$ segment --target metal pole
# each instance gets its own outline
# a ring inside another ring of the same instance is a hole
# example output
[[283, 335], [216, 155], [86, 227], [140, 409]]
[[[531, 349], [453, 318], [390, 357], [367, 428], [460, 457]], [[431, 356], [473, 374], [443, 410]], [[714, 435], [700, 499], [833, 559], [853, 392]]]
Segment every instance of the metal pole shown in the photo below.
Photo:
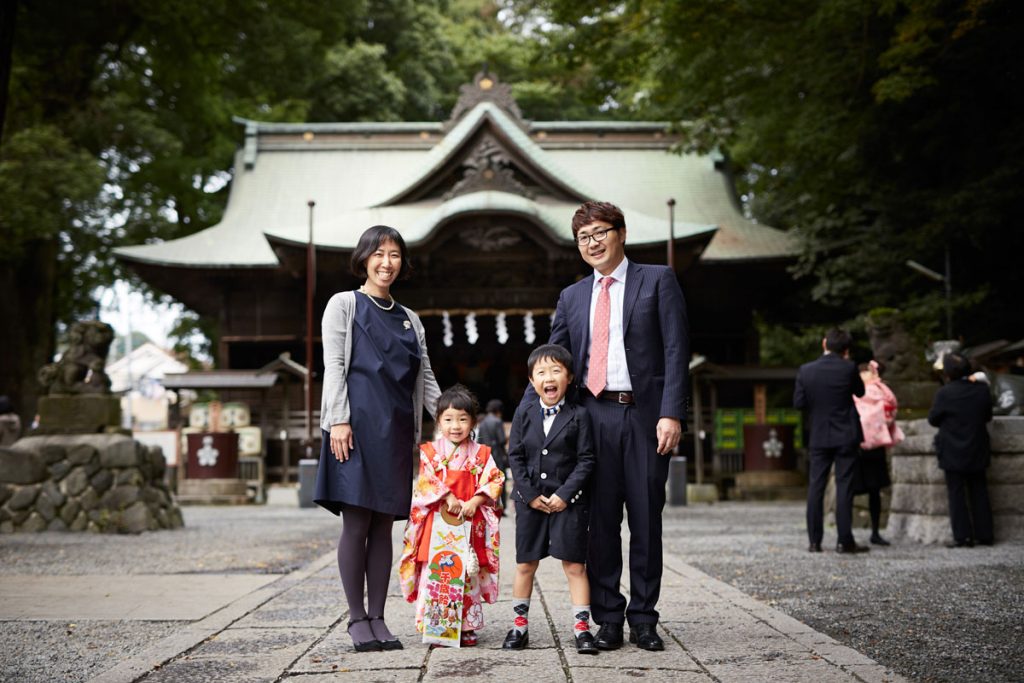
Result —
[[951, 269], [951, 258], [948, 243], [945, 248], [945, 272], [944, 283], [946, 303], [947, 333], [947, 339], [953, 339], [953, 325], [952, 302]]
[[[313, 341], [313, 300], [315, 288], [315, 255], [313, 239], [313, 210], [315, 206], [314, 199], [307, 202], [309, 209], [309, 237], [307, 245], [306, 308], [306, 372], [304, 376], [306, 424], [306, 458], [312, 458], [313, 431], [312, 410]], [[286, 462], [286, 480], [288, 465]]]
[[677, 201], [673, 198], [670, 198], [667, 202], [669, 209], [669, 237], [667, 245], [667, 265], [674, 270], [674, 207]]

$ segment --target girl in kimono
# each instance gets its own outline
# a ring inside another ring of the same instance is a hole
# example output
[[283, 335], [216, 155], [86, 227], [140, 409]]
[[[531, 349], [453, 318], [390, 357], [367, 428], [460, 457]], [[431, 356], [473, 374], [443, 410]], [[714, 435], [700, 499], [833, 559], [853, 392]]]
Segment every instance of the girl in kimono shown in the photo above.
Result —
[[477, 645], [476, 631], [483, 626], [482, 602], [495, 603], [498, 595], [499, 547], [499, 521], [496, 511], [496, 502], [504, 485], [504, 476], [491, 457], [490, 448], [476, 443], [471, 437], [478, 410], [477, 400], [465, 386], [456, 385], [442, 393], [437, 404], [437, 426], [442, 437], [420, 446], [420, 466], [404, 537], [404, 548], [399, 569], [402, 591], [408, 602], [417, 602], [416, 619], [417, 630], [423, 631], [423, 600], [417, 600], [424, 568], [429, 562], [429, 540], [435, 512], [443, 506], [450, 513], [471, 521], [470, 551], [478, 558], [479, 572], [467, 576], [463, 601], [461, 646]]

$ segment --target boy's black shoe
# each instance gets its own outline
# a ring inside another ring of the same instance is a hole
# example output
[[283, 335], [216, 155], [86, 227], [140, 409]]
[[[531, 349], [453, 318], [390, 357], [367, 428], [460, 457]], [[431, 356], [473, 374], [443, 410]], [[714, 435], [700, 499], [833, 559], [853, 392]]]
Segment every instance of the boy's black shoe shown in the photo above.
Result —
[[595, 643], [598, 649], [605, 650], [614, 650], [620, 648], [623, 643], [623, 625], [615, 623], [605, 623], [600, 626], [595, 639]]
[[599, 653], [599, 650], [596, 644], [594, 636], [588, 631], [584, 631], [575, 636], [577, 653], [582, 654], [595, 655]]
[[650, 623], [641, 623], [631, 627], [630, 634], [630, 642], [635, 644], [642, 649], [650, 651], [663, 651], [665, 647], [663, 640], [657, 633], [656, 628], [656, 624]]
[[507, 634], [502, 645], [502, 649], [507, 649], [518, 650], [525, 649], [528, 643], [528, 630], [521, 633], [514, 629], [512, 629]]

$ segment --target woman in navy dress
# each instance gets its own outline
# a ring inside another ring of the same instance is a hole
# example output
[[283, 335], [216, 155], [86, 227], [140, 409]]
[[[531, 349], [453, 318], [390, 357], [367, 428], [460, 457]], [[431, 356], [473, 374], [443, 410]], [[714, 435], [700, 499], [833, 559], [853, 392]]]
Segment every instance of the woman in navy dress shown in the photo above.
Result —
[[328, 303], [322, 322], [325, 367], [321, 421], [323, 436], [314, 501], [344, 519], [338, 547], [339, 572], [349, 606], [349, 633], [358, 652], [403, 647], [387, 628], [383, 616], [392, 563], [392, 522], [408, 518], [411, 501], [414, 447], [418, 442], [424, 408], [433, 413], [440, 393], [429, 364], [423, 327], [415, 313], [396, 302], [389, 293], [393, 283], [410, 275], [405, 241], [394, 227], [374, 226], [362, 234], [351, 259], [352, 272], [366, 281], [358, 290], [335, 294]]

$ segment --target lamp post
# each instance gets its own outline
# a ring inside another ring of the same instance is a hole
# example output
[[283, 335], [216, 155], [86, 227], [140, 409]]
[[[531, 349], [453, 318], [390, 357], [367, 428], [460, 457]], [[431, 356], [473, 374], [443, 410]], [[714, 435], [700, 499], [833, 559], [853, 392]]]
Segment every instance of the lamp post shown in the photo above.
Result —
[[310, 199], [307, 203], [309, 210], [309, 237], [307, 245], [306, 310], [306, 371], [304, 380], [305, 384], [306, 440], [306, 459], [312, 458], [313, 429], [312, 416], [312, 384], [313, 362], [313, 299], [315, 288], [315, 255], [313, 239], [313, 210], [316, 202]]
[[950, 252], [948, 244], [945, 249], [945, 275], [939, 273], [913, 260], [908, 260], [904, 263], [909, 267], [925, 277], [944, 284], [945, 297], [946, 303], [946, 323], [947, 339], [952, 339], [953, 334], [952, 313], [951, 261]]
[[669, 209], [669, 237], [667, 245], [667, 264], [674, 272], [674, 208], [676, 201], [673, 197], [667, 200], [667, 205]]

